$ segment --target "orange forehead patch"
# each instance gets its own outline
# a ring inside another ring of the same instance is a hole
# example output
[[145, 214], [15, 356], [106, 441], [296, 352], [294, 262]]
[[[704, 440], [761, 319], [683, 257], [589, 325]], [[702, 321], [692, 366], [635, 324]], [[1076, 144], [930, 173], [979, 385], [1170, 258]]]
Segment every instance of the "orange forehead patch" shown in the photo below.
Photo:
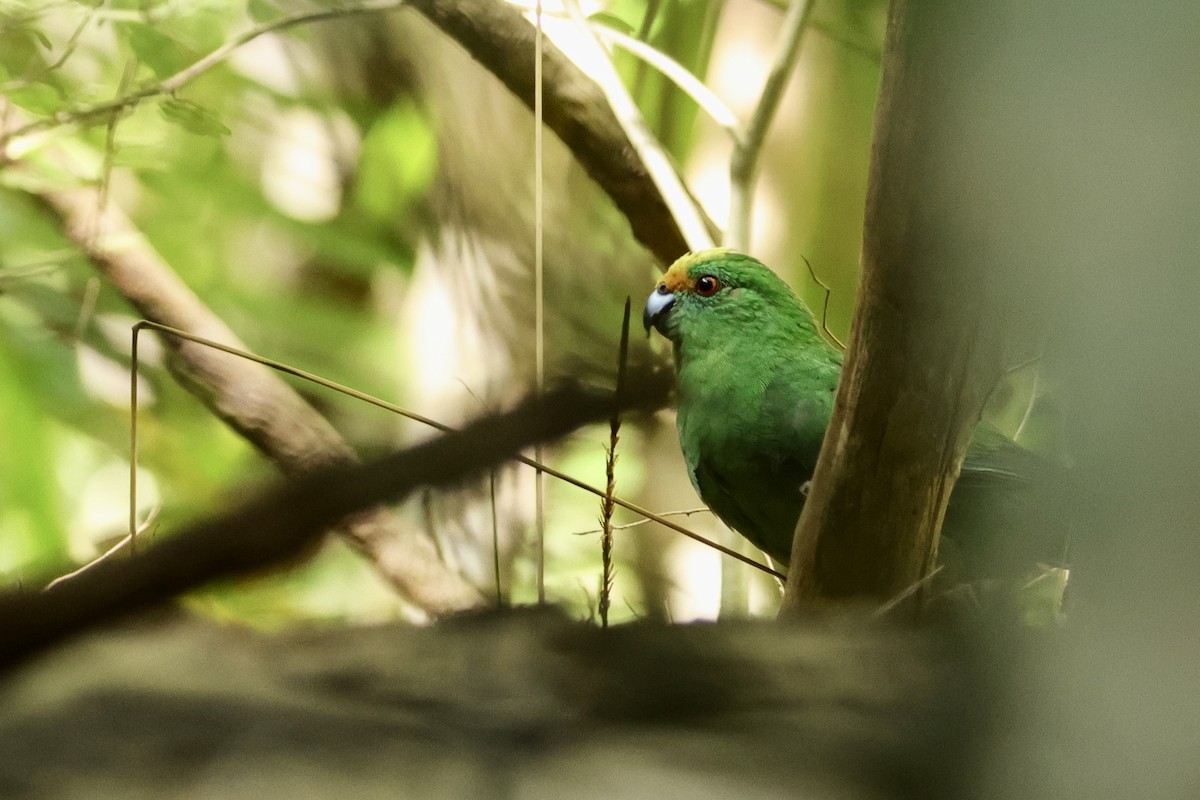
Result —
[[680, 259], [665, 272], [661, 282], [670, 292], [691, 291], [695, 289], [695, 282], [689, 275], [689, 264]]

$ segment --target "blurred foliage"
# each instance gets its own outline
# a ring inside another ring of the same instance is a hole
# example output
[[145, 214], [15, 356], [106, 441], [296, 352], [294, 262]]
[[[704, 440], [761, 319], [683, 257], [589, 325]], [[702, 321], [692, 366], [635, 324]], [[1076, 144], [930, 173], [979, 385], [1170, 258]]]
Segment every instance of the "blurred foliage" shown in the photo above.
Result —
[[[711, 56], [717, 22], [724, 4], [723, 0], [614, 0], [599, 19], [638, 38], [679, 63], [694, 75], [705, 76]], [[681, 162], [686, 159], [693, 141], [698, 110], [693, 102], [680, 92], [670, 80], [644, 62], [618, 49], [613, 58], [647, 121], [669, 153]]]
[[[156, 85], [252, 27], [318, 7], [260, 0], [121, 0], [0, 4], [0, 93], [14, 107], [0, 122], [6, 132], [40, 120], [45, 128], [9, 142], [11, 162], [0, 170], [0, 576], [10, 585], [92, 559], [123, 530], [127, 519], [129, 306], [103, 283], [25, 193], [80, 186], [102, 187], [106, 201], [121, 208], [184, 281], [256, 351], [387, 399], [408, 397], [419, 377], [405, 318], [436, 300], [416, 296], [415, 256], [442, 224], [430, 194], [447, 165], [438, 147], [436, 104], [405, 75], [388, 75], [396, 91], [377, 91], [369, 49], [328, 46], [368, 35], [401, 54], [410, 43], [378, 15], [358, 14], [257, 38], [180, 90], [74, 121], [72, 112]], [[803, 257], [832, 289], [828, 326], [844, 337], [853, 307], [868, 156], [886, 3], [881, 0], [831, 0], [818, 3], [783, 107], [766, 145], [754, 233], [755, 251], [784, 274], [819, 313], [825, 293], [808, 275]], [[162, 503], [153, 536], [246, 495], [273, 475], [267, 465], [172, 381], [152, 351], [143, 369], [140, 454], [145, 508]], [[752, 110], [779, 31], [780, 5], [756, 0], [614, 0], [587, 8], [597, 21], [636, 36], [700, 75], [744, 121]], [[297, 618], [375, 618], [399, 613], [401, 606], [359, 559], [335, 543], [307, 562], [275, 575], [201, 592], [190, 602], [212, 614], [272, 626]], [[713, 217], [720, 223], [729, 141], [692, 101], [653, 69], [617, 48], [613, 58], [652, 129], [688, 176]], [[586, 617], [599, 589], [598, 536], [570, 534], [595, 529], [599, 502], [566, 486], [549, 485], [549, 594]], [[422, 434], [379, 411], [313, 387], [297, 386], [363, 453], [377, 453]], [[574, 436], [557, 457], [560, 466], [597, 484], [603, 472], [602, 434]], [[624, 439], [618, 476], [624, 491], [650, 482], [648, 462], [632, 429]], [[646, 612], [637, 584], [622, 579], [640, 568], [627, 551], [619, 567], [616, 619]], [[996, 416], [1019, 428], [1033, 381], [1021, 374], [1015, 389], [997, 400]], [[504, 593], [515, 603], [532, 599], [532, 566], [520, 550]], [[491, 160], [527, 150], [502, 120], [476, 119], [495, 136]], [[367, 77], [360, 92], [345, 88], [350, 64]], [[621, 287], [638, 303], [647, 285]], [[676, 508], [695, 506], [694, 498], [680, 496]]]

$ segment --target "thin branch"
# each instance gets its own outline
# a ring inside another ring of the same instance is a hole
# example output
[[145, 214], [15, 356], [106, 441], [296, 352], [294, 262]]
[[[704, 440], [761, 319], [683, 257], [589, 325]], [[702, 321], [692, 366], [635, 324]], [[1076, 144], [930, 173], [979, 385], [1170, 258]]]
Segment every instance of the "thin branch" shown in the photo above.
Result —
[[942, 571], [944, 565], [939, 565], [906, 588], [900, 593], [879, 607], [871, 614], [872, 618], [880, 618], [885, 616], [915, 594], [930, 582], [936, 575]]
[[[688, 240], [664, 197], [596, 82], [590, 79], [551, 42], [546, 41], [543, 52], [544, 102], [544, 123], [561, 139], [587, 173], [610, 198], [630, 222], [632, 234], [666, 266], [689, 249]], [[531, 109], [534, 101], [533, 27], [517, 7], [489, 0], [410, 0], [410, 5], [459, 44]], [[706, 229], [715, 230], [710, 220], [703, 219]]]
[[1016, 429], [1012, 437], [1014, 441], [1020, 441], [1023, 434], [1033, 415], [1038, 398], [1038, 390], [1040, 379], [1040, 373], [1035, 373], [1033, 380], [1033, 385], [1030, 390], [1027, 404], [1021, 420]]
[[66, 42], [63, 50], [54, 62], [47, 65], [42, 73], [44, 75], [60, 68], [74, 52], [83, 33], [92, 21], [99, 8], [98, 4], [87, 8], [78, 24]]
[[187, 67], [162, 80], [106, 102], [78, 106], [55, 113], [44, 119], [33, 121], [0, 136], [0, 151], [5, 150], [10, 142], [32, 134], [71, 124], [86, 124], [98, 118], [108, 117], [134, 107], [144, 100], [172, 94], [223, 62], [239, 48], [261, 36], [301, 25], [367, 13], [394, 11], [404, 6], [404, 0], [387, 0], [387, 2], [368, 2], [357, 5], [300, 13], [257, 26], [235, 37]]
[[[668, 518], [674, 516], [689, 516], [700, 513], [713, 513], [708, 507], [699, 507], [697, 508], [666, 512], [662, 512], [659, 516], [664, 518]], [[655, 521], [654, 519], [646, 518], [623, 524], [612, 525], [612, 530], [626, 530], [640, 527]], [[604, 533], [603, 528], [598, 528], [587, 530], [574, 532], [574, 536], [584, 536]]]
[[840, 350], [845, 353], [846, 347], [845, 343], [830, 330], [827, 323], [827, 318], [832, 291], [830, 287], [819, 278], [807, 257], [801, 255], [810, 276], [816, 285], [824, 291], [824, 296], [820, 323], [823, 334]]
[[[142, 319], [134, 328], [152, 328], [184, 340], [197, 343], [303, 379], [405, 417], [443, 432], [452, 432], [456, 429], [438, 421], [355, 389], [337, 383], [298, 368], [240, 349], [200, 337], [190, 333]], [[662, 516], [615, 495], [612, 501], [617, 505], [751, 566], [778, 577], [783, 577], [778, 572], [670, 521], [665, 517], [692, 512], [670, 512]], [[558, 480], [600, 497], [604, 497], [606, 492], [552, 467], [519, 454], [515, 460]], [[646, 392], [665, 399], [667, 388], [652, 375], [640, 377], [638, 383]], [[136, 446], [131, 451], [131, 463], [136, 459]], [[131, 478], [131, 493], [136, 484]]]
[[[544, 281], [544, 154], [543, 145], [544, 91], [544, 60], [545, 38], [542, 23], [542, 1], [535, 0], [535, 22], [534, 145], [535, 196], [534, 229], [535, 382], [536, 390], [539, 395], [545, 390]], [[536, 588], [539, 605], [545, 603], [545, 485], [544, 474], [539, 468], [534, 475], [535, 499], [535, 552]], [[538, 446], [534, 452], [535, 460], [541, 463], [544, 459], [542, 448]]]
[[781, 40], [758, 102], [741, 141], [736, 143], [731, 157], [730, 176], [730, 209], [725, 244], [734, 249], [745, 251], [751, 246], [751, 210], [763, 144], [799, 55], [801, 41], [814, 5], [814, 0], [791, 0], [782, 24]]
[[[0, 135], [0, 165], [13, 162], [10, 146], [15, 139], [68, 124], [82, 124], [129, 109], [146, 99], [173, 93], [229, 57], [239, 47], [260, 36], [304, 24], [375, 12], [386, 12], [410, 5], [466, 50], [532, 110], [534, 102], [534, 30], [517, 7], [486, 0], [391, 0], [297, 14], [253, 28], [167, 79], [104, 103], [80, 106], [19, 126]], [[667, 266], [690, 247], [665, 198], [601, 90], [549, 41], [544, 48], [544, 122], [565, 144], [590, 177], [608, 194], [630, 223], [633, 236]], [[707, 238], [718, 228], [696, 207], [699, 223], [688, 223], [708, 230]], [[683, 204], [686, 190], [673, 201]]]
[[[822, 21], [815, 20], [809, 25], [813, 31], [819, 33], [836, 44], [867, 59], [877, 66], [881, 65], [882, 57], [882, 51], [881, 44], [877, 42], [865, 43], [855, 41], [848, 38], [838, 31], [834, 26]], [[765, 3], [781, 11], [786, 11], [788, 7], [788, 0], [764, 0]]]
[[70, 572], [53, 579], [45, 586], [45, 590], [49, 590], [63, 582], [68, 581], [91, 569], [122, 551], [128, 548], [131, 554], [136, 537], [151, 527], [156, 519], [161, 509], [161, 505], [156, 504], [151, 510], [147, 518], [139, 527], [125, 535], [107, 550], [91, 561], [84, 564]]
[[493, 469], [489, 473], [489, 501], [491, 521], [493, 558], [493, 572], [496, 606], [501, 607], [506, 605], [502, 588], [499, 525], [496, 485], [497, 472]]
[[[294, 558], [320, 540], [323, 532], [339, 521], [388, 501], [397, 501], [420, 487], [448, 486], [511, 459], [518, 451], [541, 441], [553, 441], [585, 424], [602, 419], [614, 413], [614, 397], [565, 388], [526, 401], [510, 412], [487, 416], [463, 428], [371, 463], [328, 466], [300, 475], [237, 508], [191, 525], [149, 548], [134, 559], [109, 559], [45, 592], [0, 595], [0, 666], [10, 665], [55, 642], [92, 625], [158, 603], [214, 580], [254, 573]], [[629, 408], [655, 408], [663, 398], [628, 394]]]
[[[688, 529], [672, 521], [666, 517], [615, 495], [613, 500], [615, 504], [671, 530], [718, 551], [729, 557], [768, 574], [780, 578], [786, 577], [771, 567], [762, 564], [732, 549], [715, 542]], [[566, 474], [542, 464], [542, 469], [549, 475], [586, 491], [603, 496], [602, 491]], [[519, 456], [516, 460], [529, 464], [529, 460]]]
[[864, 58], [877, 67], [881, 66], [882, 58], [882, 53], [880, 45], [874, 42], [866, 43], [853, 40], [843, 35], [832, 26], [826, 23], [814, 20], [811, 24], [811, 30], [820, 34], [830, 41]]
[[[167, 365], [178, 381], [227, 424], [287, 474], [357, 461], [355, 453], [339, 434], [287, 384], [263, 366], [238, 358], [229, 358], [206, 346], [169, 336], [164, 340], [171, 358]], [[60, 192], [31, 196], [98, 271], [142, 315], [158, 324], [187, 331], [236, 351], [246, 350], [227, 326], [178, 277], [115, 207], [104, 209], [98, 229], [104, 234], [93, 237], [94, 192]], [[362, 513], [338, 529], [356, 550], [364, 554], [381, 575], [417, 606], [434, 615], [476, 606], [483, 602], [477, 590], [441, 561], [431, 540], [425, 533], [404, 528], [393, 514], [381, 509]]]

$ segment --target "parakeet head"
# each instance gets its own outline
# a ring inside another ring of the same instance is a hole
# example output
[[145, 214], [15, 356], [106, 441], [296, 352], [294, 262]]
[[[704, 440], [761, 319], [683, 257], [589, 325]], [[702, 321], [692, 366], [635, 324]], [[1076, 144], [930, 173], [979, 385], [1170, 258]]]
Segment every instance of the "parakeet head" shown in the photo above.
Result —
[[708, 333], [732, 324], [739, 332], [751, 333], [766, 326], [777, 327], [781, 324], [795, 332], [796, 327], [817, 336], [811, 313], [783, 280], [759, 261], [745, 254], [727, 249], [710, 249], [682, 256], [668, 269], [646, 302], [643, 319], [647, 331], [652, 326], [675, 343], [695, 338], [694, 334], [702, 330]]

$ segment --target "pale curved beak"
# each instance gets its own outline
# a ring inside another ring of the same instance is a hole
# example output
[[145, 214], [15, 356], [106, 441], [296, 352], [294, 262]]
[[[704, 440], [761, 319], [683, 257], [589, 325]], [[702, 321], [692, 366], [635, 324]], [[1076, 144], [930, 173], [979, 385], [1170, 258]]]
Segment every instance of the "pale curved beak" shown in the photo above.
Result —
[[643, 323], [647, 333], [652, 326], [665, 335], [664, 326], [675, 301], [675, 294], [664, 285], [660, 283], [655, 290], [647, 299], [643, 314]]

